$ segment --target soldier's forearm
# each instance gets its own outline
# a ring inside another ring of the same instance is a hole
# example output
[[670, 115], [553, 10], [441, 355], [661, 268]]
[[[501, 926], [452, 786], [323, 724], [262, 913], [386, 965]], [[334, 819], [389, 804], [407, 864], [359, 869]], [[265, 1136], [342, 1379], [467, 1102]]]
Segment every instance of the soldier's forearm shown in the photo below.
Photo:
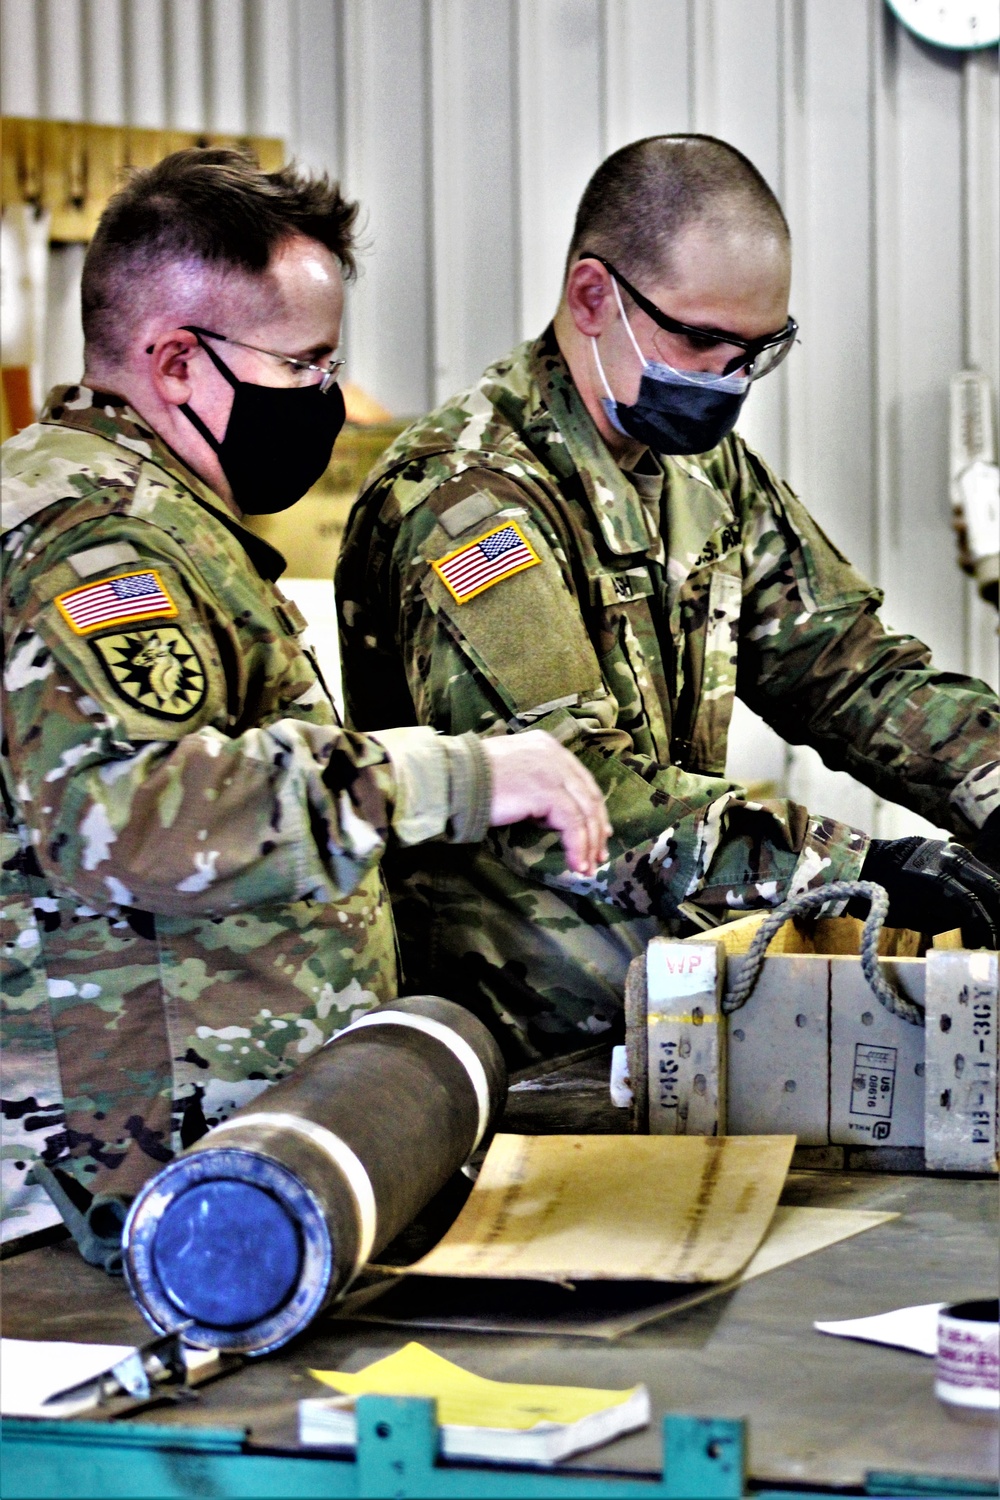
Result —
[[[702, 875], [688, 897], [689, 903], [716, 920], [726, 920], [744, 911], [774, 906], [790, 897], [839, 881], [858, 878], [871, 839], [867, 834], [829, 817], [812, 815], [801, 805], [788, 801], [731, 803], [723, 812], [719, 836]], [[839, 915], [839, 908], [826, 911], [827, 915]]]
[[539, 723], [578, 753], [604, 792], [612, 826], [611, 857], [593, 882], [569, 874], [551, 835], [519, 828], [493, 836], [499, 854], [515, 871], [560, 889], [596, 894], [631, 914], [671, 917], [684, 905], [697, 906], [718, 921], [748, 909], [776, 904], [788, 895], [858, 874], [868, 843], [867, 835], [831, 819], [811, 816], [805, 808], [791, 801], [751, 802], [737, 783], [661, 765], [630, 752], [628, 737], [562, 709]]
[[[795, 642], [793, 624], [781, 657], [762, 652], [755, 672], [740, 680], [744, 698], [789, 741], [812, 744], [832, 768], [846, 770], [884, 797], [909, 807], [962, 837], [979, 827], [977, 804], [957, 791], [974, 770], [996, 760], [1000, 733], [1000, 705], [987, 684], [934, 669], [928, 648], [913, 638], [885, 631], [876, 615], [865, 612], [854, 616], [842, 612], [829, 614], [823, 622], [802, 622], [802, 645]], [[864, 662], [864, 672], [852, 664]]]
[[21, 769], [24, 809], [40, 864], [54, 879], [100, 910], [123, 904], [170, 915], [218, 914], [306, 897], [330, 901], [349, 894], [385, 848], [397, 786], [387, 752], [370, 739], [331, 727], [286, 720], [230, 739], [207, 727], [170, 745], [155, 742], [125, 756], [99, 732], [78, 748], [70, 768], [39, 773], [39, 761]]
[[413, 844], [444, 836], [457, 843], [477, 842], [484, 836], [489, 822], [491, 778], [487, 759], [475, 735], [443, 736], [428, 727], [406, 726], [374, 732], [372, 738], [384, 746], [396, 771], [397, 795], [392, 824], [394, 834], [402, 844]]

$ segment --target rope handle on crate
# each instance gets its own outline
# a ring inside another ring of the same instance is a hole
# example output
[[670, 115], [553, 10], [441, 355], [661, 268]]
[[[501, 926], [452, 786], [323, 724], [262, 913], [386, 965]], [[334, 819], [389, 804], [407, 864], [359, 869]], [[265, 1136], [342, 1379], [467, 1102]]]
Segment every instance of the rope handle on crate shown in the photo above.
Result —
[[889, 898], [884, 887], [868, 881], [837, 881], [788, 899], [766, 917], [748, 949], [740, 977], [723, 998], [722, 1009], [728, 1015], [744, 1006], [758, 980], [769, 943], [785, 922], [827, 902], [861, 897], [869, 901], [870, 909], [864, 924], [860, 947], [860, 961], [865, 978], [879, 1002], [890, 1012], [912, 1025], [923, 1027], [925, 1023], [923, 1007], [901, 995], [881, 973], [878, 963], [879, 938], [888, 912]]

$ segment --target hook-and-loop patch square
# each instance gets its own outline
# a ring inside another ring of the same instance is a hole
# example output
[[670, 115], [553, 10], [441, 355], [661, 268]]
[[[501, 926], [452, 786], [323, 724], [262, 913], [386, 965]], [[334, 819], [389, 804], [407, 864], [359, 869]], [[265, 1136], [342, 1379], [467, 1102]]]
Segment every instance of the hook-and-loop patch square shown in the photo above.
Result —
[[166, 589], [156, 569], [146, 569], [119, 575], [103, 581], [75, 588], [56, 597], [55, 602], [61, 614], [75, 634], [82, 636], [96, 630], [156, 618], [174, 618], [180, 612]]
[[463, 604], [507, 577], [539, 564], [541, 560], [515, 522], [509, 522], [495, 528], [476, 540], [432, 562], [432, 567], [459, 605]]

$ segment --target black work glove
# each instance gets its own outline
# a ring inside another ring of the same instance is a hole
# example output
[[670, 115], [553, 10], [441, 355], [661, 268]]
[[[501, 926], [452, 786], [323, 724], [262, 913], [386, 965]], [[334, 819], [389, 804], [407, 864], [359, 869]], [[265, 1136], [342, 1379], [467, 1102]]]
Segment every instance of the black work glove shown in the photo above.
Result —
[[1000, 807], [989, 816], [972, 843], [972, 850], [976, 858], [1000, 875]]
[[[961, 928], [964, 947], [1000, 949], [1000, 877], [960, 844], [913, 837], [888, 841], [873, 839], [859, 877], [885, 887], [889, 897], [888, 925], [930, 934]], [[866, 916], [868, 902], [852, 901], [847, 908], [851, 915]]]

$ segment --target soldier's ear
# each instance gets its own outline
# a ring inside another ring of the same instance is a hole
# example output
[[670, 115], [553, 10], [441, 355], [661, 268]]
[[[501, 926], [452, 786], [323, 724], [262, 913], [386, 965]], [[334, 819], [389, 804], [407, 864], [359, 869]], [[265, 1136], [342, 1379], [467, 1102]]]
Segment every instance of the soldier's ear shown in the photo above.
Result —
[[593, 259], [585, 259], [577, 262], [571, 269], [567, 278], [565, 299], [578, 331], [586, 337], [596, 337], [603, 333], [617, 317], [617, 305], [613, 294], [610, 275], [600, 263]]
[[145, 350], [145, 356], [149, 363], [149, 377], [160, 398], [168, 404], [180, 406], [189, 402], [192, 392], [190, 362], [199, 350], [198, 339], [188, 329], [176, 328], [159, 335]]

